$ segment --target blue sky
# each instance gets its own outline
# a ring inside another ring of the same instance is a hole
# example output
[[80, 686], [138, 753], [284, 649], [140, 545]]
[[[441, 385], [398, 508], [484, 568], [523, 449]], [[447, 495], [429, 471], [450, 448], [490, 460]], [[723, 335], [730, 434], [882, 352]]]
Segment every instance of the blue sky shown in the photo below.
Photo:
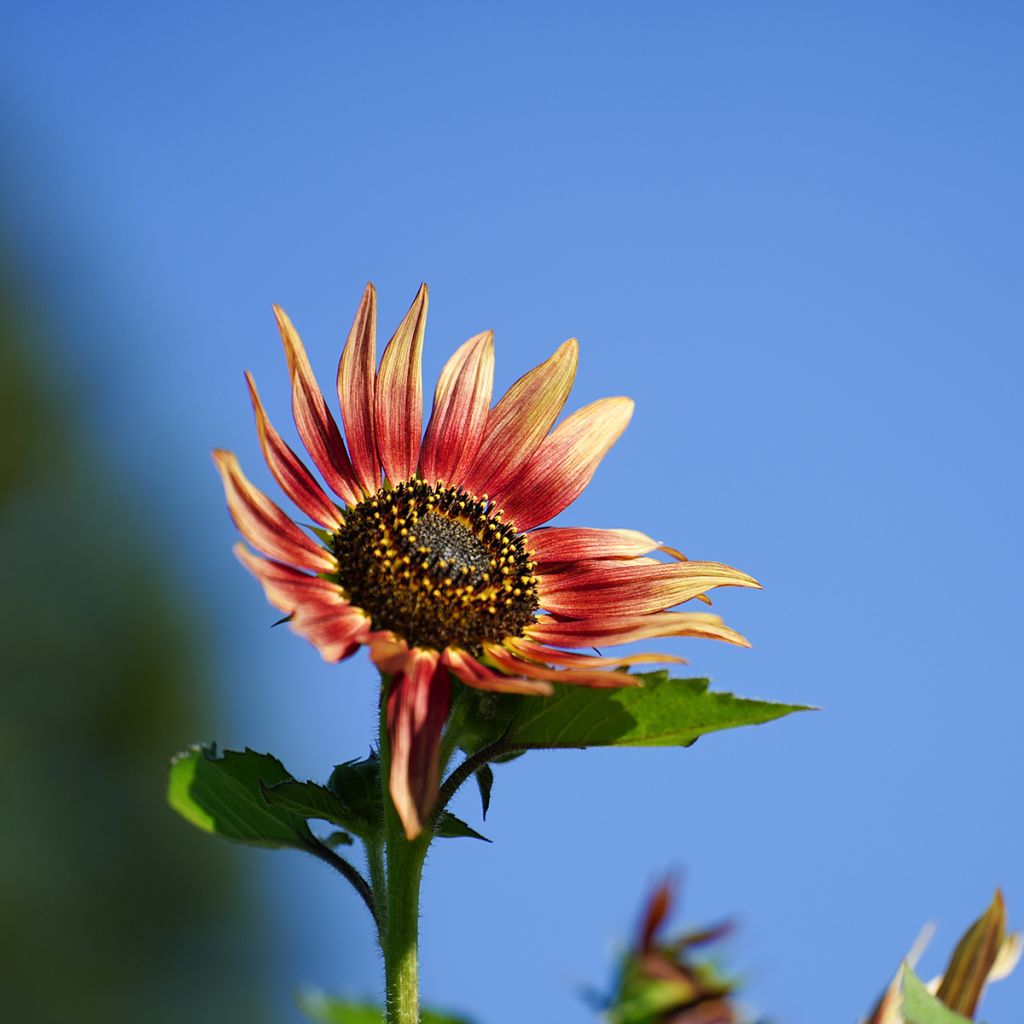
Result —
[[[265, 485], [241, 371], [252, 369], [275, 421], [287, 422], [286, 372], [269, 305], [284, 304], [304, 336], [322, 380], [329, 380], [365, 280], [377, 283], [383, 333], [400, 318], [423, 278], [432, 286], [425, 372], [430, 383], [454, 345], [487, 326], [496, 329], [498, 383], [506, 385], [571, 335], [582, 341], [576, 405], [613, 392], [637, 399], [633, 423], [563, 523], [640, 528], [696, 556], [734, 563], [765, 582], [764, 593], [724, 592], [715, 606], [755, 643], [749, 652], [692, 641], [674, 646], [721, 690], [822, 706], [823, 712], [703, 740], [690, 750], [537, 754], [499, 770], [486, 831], [494, 845], [449, 842], [432, 853], [425, 884], [423, 958], [425, 998], [500, 1024], [532, 1017], [575, 1024], [592, 1019], [575, 990], [602, 980], [646, 890], [671, 865], [686, 871], [685, 915], [698, 921], [734, 913], [743, 926], [731, 949], [758, 1010], [794, 1024], [864, 1013], [926, 919], [941, 924], [926, 974], [1001, 884], [1014, 922], [1024, 922], [1020, 797], [1021, 362], [1023, 12], [1015, 3], [694, 3], [485, 5], [23, 4], [8, 14], [0, 51], [0, 107], [9, 143], [5, 204], [46, 312], [66, 326], [54, 378], [74, 387], [82, 421], [137, 488], [137, 512], [204, 612], [222, 680], [207, 738], [277, 752], [295, 774], [315, 777], [364, 749], [372, 727], [374, 676], [363, 659], [330, 668], [291, 634], [266, 629], [274, 614], [229, 552], [234, 539], [207, 450], [229, 446]], [[282, 930], [277, 976], [254, 979], [288, 1021], [294, 982], [372, 993], [379, 965], [363, 910], [317, 863], [241, 850]], [[1007, 1021], [1024, 1001], [1020, 978], [993, 989], [984, 1015]]]

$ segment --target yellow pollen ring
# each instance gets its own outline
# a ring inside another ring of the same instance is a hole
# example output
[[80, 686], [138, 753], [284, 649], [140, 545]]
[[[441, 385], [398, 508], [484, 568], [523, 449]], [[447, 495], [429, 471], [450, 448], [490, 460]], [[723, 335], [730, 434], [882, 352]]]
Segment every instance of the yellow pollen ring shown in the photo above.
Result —
[[414, 646], [438, 649], [454, 645], [478, 654], [484, 644], [522, 635], [539, 608], [534, 567], [520, 535], [489, 506], [486, 495], [479, 501], [461, 490], [414, 480], [385, 489], [345, 511], [343, 523], [332, 536], [331, 546], [340, 566], [336, 577], [352, 602], [370, 615], [374, 629], [390, 629]]

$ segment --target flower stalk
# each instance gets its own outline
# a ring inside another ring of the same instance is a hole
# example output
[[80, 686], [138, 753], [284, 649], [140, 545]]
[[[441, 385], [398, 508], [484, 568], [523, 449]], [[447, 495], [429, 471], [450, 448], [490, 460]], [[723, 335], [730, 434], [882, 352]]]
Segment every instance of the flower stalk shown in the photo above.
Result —
[[[409, 840], [389, 792], [390, 762], [390, 743], [387, 725], [386, 691], [389, 682], [386, 676], [382, 679], [380, 722], [380, 774], [385, 827], [384, 844], [383, 885], [385, 889], [379, 934], [385, 969], [385, 1019], [388, 1024], [419, 1024], [418, 943], [419, 901], [423, 866], [432, 833], [424, 830], [415, 840]], [[375, 851], [369, 851], [372, 875], [380, 871], [379, 848], [376, 870], [373, 861]]]

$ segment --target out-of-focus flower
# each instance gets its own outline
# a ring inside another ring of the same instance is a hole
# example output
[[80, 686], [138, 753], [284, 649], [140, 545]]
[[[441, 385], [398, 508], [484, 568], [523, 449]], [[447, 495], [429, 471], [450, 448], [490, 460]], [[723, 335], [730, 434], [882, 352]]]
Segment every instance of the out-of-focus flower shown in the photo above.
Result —
[[[964, 1018], [972, 1021], [987, 984], [1010, 975], [1020, 958], [1022, 945], [1022, 933], [1006, 933], [1005, 906], [1001, 892], [997, 890], [991, 904], [961, 937], [943, 974], [931, 981], [926, 988], [938, 1001]], [[903, 1009], [903, 985], [905, 968], [914, 967], [933, 930], [929, 928], [918, 939], [871, 1013], [861, 1024], [905, 1024]]]
[[609, 1024], [736, 1024], [741, 1020], [740, 1011], [733, 998], [734, 983], [722, 975], [712, 961], [695, 959], [694, 950], [720, 939], [731, 931], [731, 924], [724, 923], [706, 930], [686, 933], [674, 939], [664, 939], [661, 934], [675, 900], [676, 883], [669, 877], [652, 894], [645, 909], [635, 946], [624, 957], [616, 993], [604, 1010]]
[[236, 554], [263, 585], [270, 603], [288, 614], [292, 629], [312, 642], [326, 660], [341, 661], [363, 645], [389, 681], [387, 719], [391, 746], [390, 793], [410, 839], [418, 835], [438, 793], [440, 736], [451, 705], [451, 673], [471, 688], [524, 694], [549, 694], [552, 682], [598, 687], [634, 686], [637, 679], [616, 669], [635, 663], [680, 661], [664, 654], [605, 657], [565, 649], [609, 646], [660, 636], [702, 636], [746, 646], [745, 639], [711, 614], [668, 610], [719, 586], [758, 587], [752, 577], [720, 563], [691, 561], [640, 532], [625, 529], [539, 528], [575, 500], [630, 419], [634, 403], [623, 396], [596, 400], [555, 425], [575, 376], [578, 344], [568, 340], [546, 361], [519, 379], [492, 408], [493, 338], [490, 331], [473, 336], [456, 351], [441, 373], [424, 435], [421, 358], [428, 299], [424, 285], [376, 365], [376, 292], [368, 285], [340, 360], [337, 383], [346, 442], [314, 377], [299, 335], [283, 311], [275, 309], [292, 381], [292, 405], [299, 437], [337, 504], [269, 422], [251, 377], [247, 377], [264, 455], [282, 490], [316, 526], [309, 533], [246, 479], [233, 453], [215, 451], [231, 514], [243, 536], [264, 558], [239, 545]]

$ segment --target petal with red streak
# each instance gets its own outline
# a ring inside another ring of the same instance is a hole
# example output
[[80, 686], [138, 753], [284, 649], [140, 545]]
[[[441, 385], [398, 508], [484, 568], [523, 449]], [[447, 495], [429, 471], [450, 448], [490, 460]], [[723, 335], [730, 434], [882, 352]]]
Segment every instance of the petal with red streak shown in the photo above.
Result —
[[285, 351], [292, 382], [292, 401], [293, 413], [299, 434], [313, 461], [329, 486], [348, 504], [355, 504], [361, 496], [340, 432], [317, 383], [301, 340], [290, 320], [281, 308], [275, 305], [274, 310]]
[[338, 566], [333, 556], [314, 542], [273, 502], [262, 492], [253, 486], [244, 475], [233, 453], [218, 449], [213, 452], [214, 461], [221, 476], [231, 517], [242, 534], [255, 547], [271, 557], [296, 566], [317, 571], [333, 571]]
[[492, 692], [547, 696], [554, 692], [552, 687], [546, 682], [523, 679], [493, 672], [468, 653], [454, 648], [448, 648], [442, 654], [442, 660], [463, 683], [477, 689]]
[[436, 389], [432, 415], [426, 431], [420, 461], [421, 474], [431, 484], [441, 481], [449, 485], [458, 486], [479, 450], [491, 400], [494, 361], [493, 332], [487, 331], [475, 336], [460, 346], [443, 369]]
[[413, 478], [419, 461], [422, 426], [422, 350], [428, 304], [427, 286], [422, 284], [414, 302], [385, 349], [376, 381], [375, 406], [375, 429], [378, 452], [388, 479], [394, 484]]
[[389, 788], [393, 802], [408, 839], [415, 839], [420, 833], [437, 799], [440, 773], [439, 755], [442, 731], [450, 707], [451, 683], [447, 667], [441, 664], [438, 653], [414, 648], [409, 652], [404, 671], [391, 679], [387, 701], [387, 725], [390, 743], [390, 765]]
[[538, 662], [569, 668], [594, 669], [606, 669], [638, 664], [666, 663], [685, 664], [685, 659], [673, 655], [647, 652], [621, 657], [611, 657], [584, 655], [560, 650], [523, 638], [505, 640], [505, 647], [521, 657]]
[[540, 605], [548, 612], [575, 618], [587, 618], [608, 615], [642, 614], [663, 611], [719, 586], [760, 587], [756, 581], [740, 571], [719, 563], [691, 561], [683, 563], [627, 565], [590, 568], [579, 571], [570, 570], [538, 577]]
[[525, 534], [523, 539], [537, 564], [546, 564], [587, 560], [631, 558], [645, 555], [659, 548], [658, 542], [639, 531], [624, 529], [609, 529], [562, 527], [544, 527]]
[[380, 462], [376, 447], [374, 420], [376, 364], [376, 292], [370, 282], [365, 289], [341, 356], [337, 377], [337, 388], [353, 472], [364, 493], [373, 494], [381, 487]]
[[315, 645], [326, 661], [340, 661], [352, 653], [370, 630], [370, 622], [363, 612], [350, 605], [337, 585], [316, 576], [311, 576], [285, 565], [252, 554], [240, 543], [233, 548], [236, 556], [263, 586], [268, 601], [275, 607], [291, 616], [289, 628]]
[[746, 647], [751, 646], [745, 637], [726, 626], [720, 617], [709, 613], [666, 611], [652, 614], [600, 616], [578, 620], [562, 621], [548, 617], [542, 617], [525, 631], [529, 637], [543, 644], [552, 644], [562, 647], [606, 647], [659, 637], [677, 636], [716, 639]]
[[342, 521], [338, 507], [330, 500], [304, 464], [280, 436], [269, 421], [261, 402], [252, 376], [247, 371], [246, 378], [255, 415], [260, 443], [265, 458], [276, 480], [295, 505], [316, 522], [331, 530], [337, 530]]
[[579, 685], [597, 688], [613, 688], [642, 685], [642, 680], [624, 673], [605, 671], [565, 669], [552, 669], [517, 657], [503, 647], [495, 644], [487, 644], [484, 649], [488, 659], [503, 671], [536, 679], [571, 685]]
[[625, 429], [632, 414], [634, 403], [628, 398], [616, 397], [598, 400], [584, 407], [565, 419], [544, 441], [524, 470], [502, 488], [491, 491], [492, 499], [516, 525], [518, 530], [524, 531], [547, 521], [567, 507], [585, 488], [603, 457]]
[[536, 452], [564, 406], [575, 376], [578, 357], [578, 345], [575, 339], [569, 339], [547, 360], [523, 376], [511, 386], [487, 417], [483, 441], [472, 465], [466, 473], [463, 484], [468, 491], [475, 494], [492, 493], [505, 487], [508, 482], [514, 480]]

